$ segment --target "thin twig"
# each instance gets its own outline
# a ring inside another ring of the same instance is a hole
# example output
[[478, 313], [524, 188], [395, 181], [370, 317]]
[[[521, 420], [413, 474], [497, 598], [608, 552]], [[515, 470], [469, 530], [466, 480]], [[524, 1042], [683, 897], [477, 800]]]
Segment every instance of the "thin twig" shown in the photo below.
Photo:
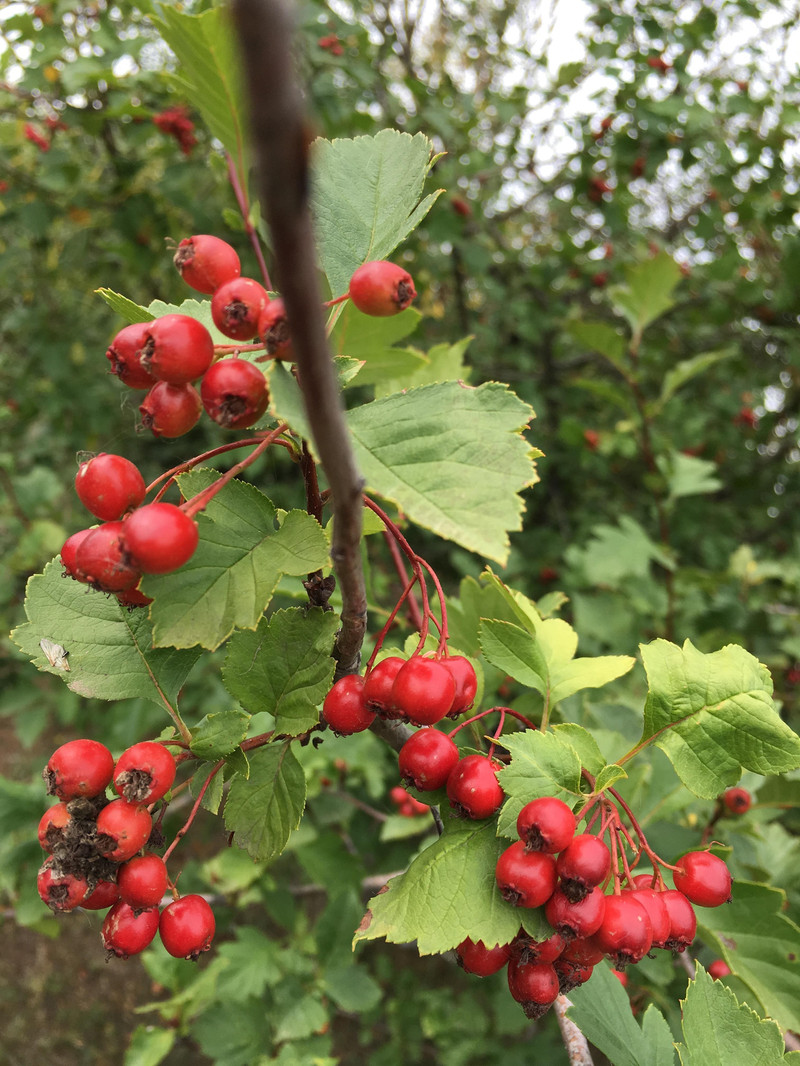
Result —
[[572, 1005], [571, 1001], [562, 994], [557, 997], [554, 1006], [554, 1010], [569, 1059], [570, 1066], [593, 1066], [593, 1062], [586, 1039], [580, 1030], [571, 1019], [567, 1016], [566, 1012]]
[[315, 447], [331, 489], [335, 516], [331, 554], [342, 600], [341, 629], [336, 641], [337, 677], [357, 671], [367, 623], [367, 600], [360, 550], [363, 510], [361, 495], [364, 482], [357, 468], [346, 425], [334, 368], [327, 342], [309, 204], [309, 131], [293, 71], [290, 16], [281, 0], [234, 0], [232, 9], [244, 63], [255, 157], [259, 174], [261, 204], [271, 231], [278, 280], [289, 320], [305, 405]]

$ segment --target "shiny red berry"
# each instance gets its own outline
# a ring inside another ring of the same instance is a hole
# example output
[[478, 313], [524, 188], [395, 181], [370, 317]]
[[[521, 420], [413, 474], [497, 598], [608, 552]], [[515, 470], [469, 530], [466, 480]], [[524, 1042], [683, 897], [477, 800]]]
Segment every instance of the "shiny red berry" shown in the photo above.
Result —
[[159, 914], [157, 908], [137, 912], [128, 904], [120, 900], [111, 909], [104, 920], [101, 931], [102, 940], [109, 957], [113, 955], [123, 959], [142, 952], [153, 940], [159, 928]]
[[150, 390], [139, 408], [142, 419], [142, 427], [151, 431], [156, 437], [175, 438], [183, 435], [195, 426], [201, 415], [202, 405], [200, 394], [191, 384], [176, 385], [161, 381], [156, 383]]
[[456, 686], [456, 692], [450, 709], [448, 713], [450, 717], [455, 717], [472, 707], [477, 691], [477, 678], [471, 662], [465, 656], [449, 656], [441, 661], [453, 676]]
[[189, 895], [180, 898], [167, 906], [161, 913], [159, 924], [159, 933], [164, 946], [169, 954], [177, 958], [195, 959], [203, 952], [209, 949], [215, 933], [215, 921], [212, 908], [201, 895]]
[[392, 690], [392, 703], [403, 712], [408, 720], [417, 725], [432, 725], [440, 721], [451, 710], [456, 691], [456, 684], [453, 676], [442, 660], [413, 656], [397, 671]]
[[352, 276], [349, 287], [349, 296], [355, 306], [365, 314], [382, 317], [396, 314], [408, 307], [416, 295], [413, 281], [409, 273], [402, 268], [388, 261], [372, 261], [364, 264], [356, 270]]
[[749, 791], [743, 788], [737, 787], [728, 789], [724, 793], [722, 799], [727, 812], [735, 816], [743, 814], [750, 809], [752, 802], [752, 796]]
[[121, 864], [117, 871], [117, 885], [120, 898], [136, 911], [152, 908], [159, 904], [167, 889], [167, 869], [162, 859], [153, 853], [141, 856], [136, 856]]
[[98, 853], [117, 862], [123, 862], [132, 857], [146, 844], [152, 829], [152, 818], [147, 810], [123, 799], [116, 799], [107, 804], [99, 813], [97, 817]]
[[591, 834], [581, 834], [576, 836], [564, 851], [558, 856], [557, 869], [561, 881], [560, 888], [571, 902], [577, 902], [584, 898], [591, 889], [605, 880], [610, 871], [611, 857], [608, 847], [600, 838]]
[[114, 761], [110, 751], [102, 743], [89, 739], [79, 739], [65, 743], [52, 754], [43, 773], [48, 795], [55, 795], [66, 802], [78, 797], [93, 797], [102, 793], [111, 781], [114, 765]]
[[521, 962], [544, 962], [551, 963], [562, 954], [567, 945], [563, 937], [556, 933], [544, 940], [538, 941], [523, 931], [521, 929], [511, 945], [511, 951], [514, 956], [519, 958]]
[[105, 910], [113, 906], [119, 899], [119, 893], [117, 883], [109, 881], [100, 881], [95, 886], [86, 896], [81, 903], [80, 907], [85, 910]]
[[88, 582], [86, 576], [79, 571], [77, 567], [77, 550], [82, 541], [93, 531], [90, 529], [84, 529], [73, 534], [65, 541], [60, 553], [61, 561], [64, 568], [64, 576], [69, 576], [76, 580], [84, 583]]
[[111, 370], [126, 386], [136, 389], [149, 389], [157, 379], [140, 364], [140, 356], [148, 335], [150, 322], [129, 324], [117, 333], [106, 352], [111, 365]]
[[258, 322], [258, 334], [262, 339], [267, 354], [273, 358], [279, 360], [291, 361], [293, 357], [292, 341], [285, 310], [283, 298], [277, 298], [269, 301], [261, 311]]
[[708, 967], [707, 972], [715, 980], [731, 975], [731, 970], [727, 963], [721, 959], [716, 959]]
[[557, 878], [554, 857], [545, 853], [526, 851], [525, 844], [521, 841], [516, 841], [501, 854], [496, 864], [495, 877], [503, 899], [514, 906], [533, 908], [543, 905], [550, 897], [555, 889]]
[[159, 501], [139, 508], [126, 519], [123, 533], [125, 548], [132, 562], [145, 574], [162, 574], [171, 572], [183, 566], [193, 555], [198, 543], [198, 530], [196, 522], [176, 505]]
[[[647, 912], [649, 917], [652, 931], [652, 946], [658, 948], [664, 948], [670, 934], [670, 918], [663, 900], [663, 893], [648, 887], [638, 888], [630, 893], [644, 908]], [[628, 894], [628, 889], [623, 894]]]
[[243, 359], [230, 358], [221, 360], [210, 367], [202, 379], [200, 393], [203, 406], [210, 417], [218, 424], [228, 429], [237, 429], [249, 427], [259, 420], [266, 411], [269, 401], [269, 393], [265, 376], [257, 366]]
[[214, 354], [213, 340], [210, 333], [200, 321], [190, 316], [179, 314], [167, 314], [151, 322], [140, 357], [140, 364], [158, 380], [178, 385], [192, 382], [204, 374], [211, 364]]
[[187, 284], [196, 291], [206, 294], [211, 294], [224, 283], [240, 276], [240, 259], [234, 248], [225, 241], [212, 235], [201, 234], [182, 239], [173, 258], [174, 264]]
[[117, 793], [129, 802], [148, 805], [162, 798], [170, 790], [176, 775], [176, 764], [172, 753], [162, 744], [152, 741], [142, 741], [125, 750], [117, 761], [113, 775], [113, 784]]
[[661, 892], [661, 897], [670, 919], [670, 931], [665, 946], [669, 950], [681, 952], [693, 942], [696, 933], [697, 921], [695, 913], [691, 903], [684, 894], [674, 889]]
[[511, 952], [511, 945], [507, 944], [487, 948], [482, 941], [474, 941], [467, 937], [456, 949], [459, 965], [468, 973], [481, 977], [489, 976], [501, 970], [508, 962]]
[[519, 836], [529, 851], [540, 851], [553, 854], [563, 851], [573, 840], [576, 822], [574, 814], [567, 804], [555, 797], [540, 797], [530, 802], [523, 807], [517, 819], [516, 827]]
[[552, 964], [546, 963], [525, 963], [513, 958], [508, 963], [508, 980], [509, 990], [513, 998], [522, 1005], [527, 1017], [534, 1019], [542, 1016], [555, 1001], [560, 991], [558, 975]]
[[142, 503], [146, 494], [145, 482], [138, 468], [126, 458], [113, 454], [102, 453], [81, 464], [75, 478], [75, 489], [83, 505], [96, 517], [106, 521], [118, 520], [126, 512]]
[[260, 317], [269, 300], [268, 294], [262, 285], [252, 278], [239, 277], [226, 282], [215, 291], [211, 303], [211, 311], [213, 320], [218, 329], [227, 337], [240, 341], [250, 341], [258, 334]]
[[424, 728], [413, 734], [404, 744], [400, 751], [398, 761], [401, 777], [420, 791], [432, 791], [445, 787], [448, 779], [460, 758], [459, 749], [453, 740], [445, 734], [433, 728]]
[[487, 756], [476, 754], [463, 757], [455, 766], [447, 780], [447, 794], [451, 804], [457, 815], [477, 820], [491, 817], [502, 805], [504, 794], [495, 774], [500, 766]]
[[706, 907], [716, 907], [731, 899], [731, 875], [724, 861], [709, 852], [699, 851], [687, 853], [676, 864], [678, 869], [673, 872], [673, 879], [676, 889], [683, 893], [692, 903]]
[[81, 904], [87, 893], [88, 887], [87, 881], [82, 876], [66, 873], [55, 865], [53, 857], [49, 856], [39, 871], [37, 878], [37, 887], [40, 898], [54, 913], [59, 913], [71, 911]]
[[356, 674], [349, 674], [339, 679], [327, 694], [323, 704], [322, 717], [334, 732], [341, 735], [349, 735], [366, 730], [375, 719], [375, 715], [366, 705], [364, 694], [364, 678]]
[[619, 967], [639, 962], [650, 949], [652, 942], [652, 929], [648, 913], [634, 893], [606, 896], [603, 918], [601, 924], [592, 937], [593, 943]]
[[365, 697], [368, 707], [385, 718], [404, 718], [403, 712], [394, 707], [392, 694], [394, 681], [399, 671], [404, 665], [406, 660], [398, 656], [388, 656], [373, 666], [365, 678]]
[[579, 901], [571, 902], [561, 889], [557, 888], [545, 905], [545, 916], [553, 929], [567, 939], [590, 937], [599, 927], [602, 921], [605, 907], [605, 897], [598, 885]]
[[141, 578], [141, 572], [126, 555], [122, 538], [123, 523], [118, 521], [104, 523], [91, 531], [87, 537], [81, 541], [76, 552], [76, 570], [95, 588], [107, 592], [119, 592], [135, 586]]

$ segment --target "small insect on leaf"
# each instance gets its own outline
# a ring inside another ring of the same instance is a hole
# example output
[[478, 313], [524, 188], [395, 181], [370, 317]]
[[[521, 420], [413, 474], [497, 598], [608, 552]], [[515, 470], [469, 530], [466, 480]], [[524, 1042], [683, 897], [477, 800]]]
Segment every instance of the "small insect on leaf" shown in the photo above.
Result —
[[61, 645], [44, 637], [39, 643], [42, 650], [51, 666], [68, 672], [70, 668], [67, 658], [68, 654], [67, 650]]

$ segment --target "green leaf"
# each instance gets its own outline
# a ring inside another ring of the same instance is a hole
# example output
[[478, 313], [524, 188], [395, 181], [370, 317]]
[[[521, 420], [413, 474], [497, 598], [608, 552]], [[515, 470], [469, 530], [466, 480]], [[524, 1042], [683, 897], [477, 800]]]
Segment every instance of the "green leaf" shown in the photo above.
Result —
[[440, 382], [457, 380], [468, 381], [470, 376], [470, 368], [464, 364], [464, 356], [472, 338], [467, 337], [453, 344], [440, 344], [433, 347], [425, 354], [412, 349], [410, 353], [420, 360], [417, 366], [403, 372], [401, 367], [395, 367], [393, 377], [382, 382], [376, 392], [376, 397], [384, 397], [408, 388]]
[[233, 710], [232, 711], [213, 713], [205, 716], [193, 731], [190, 749], [198, 758], [206, 760], [216, 760], [231, 753], [246, 736], [249, 722], [249, 715], [241, 711]]
[[334, 297], [348, 292], [350, 279], [356, 268], [366, 261], [386, 259], [425, 217], [442, 190], [421, 199], [423, 187], [431, 165], [432, 145], [423, 134], [412, 135], [386, 129], [374, 136], [330, 141], [316, 140], [312, 146], [313, 191], [312, 202], [320, 259]]
[[715, 462], [677, 452], [672, 452], [668, 455], [659, 456], [656, 461], [659, 469], [666, 479], [669, 492], [669, 503], [684, 496], [709, 494], [719, 490], [723, 483], [716, 475], [718, 468]]
[[[60, 562], [54, 559], [41, 574], [32, 576], [27, 583], [25, 609], [28, 620], [12, 632], [12, 639], [39, 669], [59, 676], [71, 690], [82, 696], [110, 700], [142, 697], [163, 707], [164, 696], [174, 704], [186, 677], [199, 656], [199, 650], [154, 649], [152, 627], [144, 609], [128, 611], [115, 600], [63, 576]], [[68, 672], [50, 664], [38, 644], [44, 638], [63, 646], [67, 653]]]
[[681, 277], [680, 268], [666, 252], [662, 252], [649, 259], [626, 268], [626, 284], [609, 287], [608, 293], [615, 310], [629, 321], [635, 339], [639, 339], [645, 327], [674, 305], [672, 294]]
[[729, 358], [735, 354], [734, 349], [726, 349], [717, 351], [705, 352], [678, 363], [665, 374], [658, 403], [659, 408], [664, 406], [675, 394], [681, 388], [691, 380], [719, 362]]
[[362, 967], [355, 964], [342, 964], [327, 968], [324, 975], [324, 990], [343, 1011], [350, 1013], [358, 1013], [370, 1010], [381, 1001], [383, 994], [381, 987]]
[[619, 780], [628, 776], [625, 770], [621, 767], [615, 764], [609, 764], [603, 768], [596, 777], [595, 782], [594, 791], [599, 793], [612, 786]]
[[264, 861], [272, 860], [282, 852], [292, 832], [299, 826], [305, 804], [306, 792], [305, 775], [290, 747], [290, 742], [268, 744], [250, 754], [250, 775], [247, 780], [237, 774], [232, 781], [224, 813], [226, 829], [235, 834], [237, 845], [245, 848], [254, 859]]
[[652, 1004], [648, 1007], [640, 1028], [631, 1012], [630, 1000], [620, 981], [610, 971], [609, 965], [605, 962], [596, 966], [590, 981], [569, 993], [573, 1004], [567, 1013], [588, 1040], [605, 1054], [615, 1066], [675, 1066], [675, 1053], [671, 1032], [665, 1018]]
[[623, 335], [614, 327], [607, 323], [597, 320], [574, 320], [567, 324], [566, 331], [583, 346], [599, 353], [605, 357], [617, 368], [627, 373], [625, 362], [627, 343]]
[[651, 562], [655, 562], [672, 571], [674, 565], [662, 548], [653, 541], [636, 521], [628, 516], [622, 516], [616, 527], [602, 524], [595, 527], [591, 539], [584, 548], [570, 547], [565, 554], [569, 564], [580, 568], [588, 584], [596, 586], [616, 588], [626, 577], [643, 578], [649, 575]]
[[166, 1029], [156, 1028], [152, 1026], [139, 1025], [134, 1031], [124, 1058], [124, 1066], [159, 1066], [170, 1052], [177, 1036], [177, 1032], [174, 1028]]
[[766, 776], [800, 767], [800, 739], [775, 711], [772, 700], [772, 683], [768, 670], [743, 648], [731, 644], [717, 652], [702, 654], [687, 639], [682, 649], [661, 638], [640, 648], [648, 679], [649, 690], [644, 713], [643, 741], [652, 740], [666, 753], [684, 784], [697, 795], [711, 800], [740, 779], [743, 767]]
[[[206, 788], [201, 801], [201, 807], [213, 814], [217, 814], [221, 805], [223, 796], [224, 776], [222, 770], [216, 772]], [[200, 763], [196, 766], [190, 782], [190, 789], [192, 796], [196, 799], [208, 778], [215, 769], [217, 760]]]
[[765, 885], [736, 880], [733, 886], [731, 903], [717, 908], [696, 908], [699, 935], [725, 959], [735, 975], [749, 987], [760, 1002], [766, 1014], [775, 1019], [782, 1028], [800, 1032], [800, 973], [797, 961], [800, 957], [800, 927], [784, 913], [785, 895], [781, 890]]
[[237, 1000], [252, 996], [262, 997], [266, 989], [277, 985], [283, 977], [283, 972], [279, 964], [280, 947], [254, 926], [240, 927], [235, 930], [236, 940], [222, 943], [217, 950], [217, 957], [225, 963], [217, 979], [217, 994], [219, 998]]
[[[282, 575], [302, 576], [329, 563], [329, 550], [324, 531], [311, 516], [299, 510], [288, 512], [276, 529], [277, 511], [271, 501], [253, 486], [236, 480], [227, 484], [198, 516], [199, 544], [191, 560], [175, 573], [145, 578], [142, 586], [156, 601], [151, 607], [155, 640], [159, 646], [190, 647], [196, 643], [213, 650], [237, 628], [255, 629]], [[215, 471], [199, 470], [179, 478], [182, 491], [190, 498], [219, 477]]]
[[180, 74], [177, 79], [185, 90], [192, 105], [199, 110], [210, 132], [227, 150], [236, 162], [240, 180], [246, 179], [244, 155], [246, 139], [243, 125], [245, 112], [240, 75], [242, 66], [228, 12], [224, 6], [212, 9], [198, 15], [190, 15], [169, 5], [161, 5], [159, 17], [150, 16], [180, 62]]
[[280, 1002], [281, 996], [273, 1008], [273, 1023], [275, 1027], [274, 1039], [276, 1043], [302, 1039], [322, 1030], [328, 1021], [328, 1015], [318, 993], [296, 994], [293, 989], [284, 986], [282, 990], [284, 1002]]
[[125, 319], [128, 324], [150, 322], [157, 316], [129, 299], [107, 288], [100, 288], [94, 291], [116, 312]]
[[272, 1050], [270, 1036], [271, 1020], [267, 1015], [263, 1000], [252, 997], [238, 1001], [225, 1000], [210, 1003], [191, 1023], [190, 1032], [204, 1053], [218, 1066], [252, 1066], [263, 1059]]
[[269, 619], [261, 618], [255, 631], [239, 631], [231, 638], [223, 670], [223, 679], [227, 689], [250, 713], [268, 712], [276, 718], [275, 729], [280, 734], [298, 735], [310, 729], [319, 719], [318, 708], [331, 686], [335, 665], [331, 652], [339, 621], [338, 614], [318, 608], [292, 608], [275, 612]]
[[[461, 822], [449, 819], [444, 834], [415, 858], [405, 873], [390, 880], [384, 890], [372, 899], [365, 917], [354, 938], [354, 942], [384, 938], [391, 943], [416, 942], [420, 955], [439, 953], [455, 947], [468, 936], [489, 946], [509, 943], [519, 930], [522, 911], [507, 904], [497, 891], [494, 873], [497, 860], [508, 843], [497, 838], [493, 821]], [[534, 922], [540, 917], [538, 911], [525, 914], [528, 920]]]
[[606, 761], [593, 735], [583, 727], [573, 723], [560, 723], [553, 726], [552, 729], [556, 736], [566, 741], [574, 748], [578, 755], [582, 766], [595, 776], [606, 766]]
[[689, 982], [685, 998], [682, 1002], [682, 1026], [684, 1043], [677, 1045], [682, 1066], [732, 1066], [783, 1066], [785, 1046], [780, 1029], [774, 1021], [763, 1019], [745, 1004], [739, 1004], [734, 994], [724, 983], [713, 980], [699, 964], [695, 979]]
[[331, 352], [336, 356], [348, 357], [364, 363], [358, 374], [358, 385], [373, 384], [397, 378], [405, 378], [426, 363], [423, 354], [410, 349], [394, 347], [398, 342], [413, 333], [422, 317], [416, 309], [411, 307], [395, 316], [382, 317], [370, 316], [360, 312], [348, 301], [343, 305], [330, 339]]
[[498, 742], [511, 753], [511, 762], [499, 772], [498, 779], [507, 798], [501, 810], [497, 827], [497, 833], [513, 838], [517, 838], [516, 821], [522, 807], [531, 800], [544, 796], [555, 796], [573, 808], [580, 795], [581, 763], [577, 753], [568, 741], [554, 732], [529, 731], [505, 736]]

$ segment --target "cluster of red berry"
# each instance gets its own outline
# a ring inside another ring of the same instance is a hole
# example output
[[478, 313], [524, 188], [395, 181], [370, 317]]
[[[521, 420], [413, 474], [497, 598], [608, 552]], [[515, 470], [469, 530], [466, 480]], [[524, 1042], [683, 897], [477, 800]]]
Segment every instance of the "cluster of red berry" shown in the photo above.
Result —
[[[167, 951], [173, 956], [194, 959], [210, 947], [215, 928], [213, 912], [204, 898], [196, 895], [179, 896], [169, 880], [164, 860], [151, 851], [140, 854], [146, 847], [160, 843], [160, 830], [153, 828], [152, 809], [171, 789], [176, 775], [176, 761], [164, 745], [146, 740], [127, 749], [116, 762], [106, 746], [88, 738], [65, 743], [52, 754], [43, 772], [48, 794], [56, 796], [59, 801], [45, 812], [39, 824], [38, 837], [43, 849], [49, 854], [38, 874], [38, 891], [43, 902], [58, 914], [79, 908], [108, 911], [102, 926], [102, 940], [108, 954], [124, 958], [142, 951], [159, 934]], [[159, 912], [159, 906], [169, 887], [174, 900]], [[105, 791], [112, 784], [118, 798], [109, 800]]]
[[[560, 994], [588, 981], [594, 965], [606, 956], [619, 969], [639, 961], [655, 947], [681, 952], [694, 940], [697, 922], [692, 903], [711, 908], [730, 900], [731, 878], [725, 862], [707, 851], [686, 853], [672, 869], [675, 888], [668, 890], [659, 872], [633, 875], [627, 868], [622, 875], [613, 868], [612, 853], [600, 836], [589, 833], [575, 834], [576, 820], [572, 810], [560, 799], [544, 796], [525, 805], [516, 820], [519, 840], [510, 845], [498, 859], [494, 876], [501, 896], [514, 906], [526, 908], [544, 907], [544, 914], [553, 931], [550, 937], [537, 942], [522, 930], [511, 943], [490, 947], [467, 940], [456, 951], [465, 970], [483, 977], [507, 966], [509, 989], [529, 1017], [541, 1017]], [[603, 892], [613, 875], [613, 892]]]

